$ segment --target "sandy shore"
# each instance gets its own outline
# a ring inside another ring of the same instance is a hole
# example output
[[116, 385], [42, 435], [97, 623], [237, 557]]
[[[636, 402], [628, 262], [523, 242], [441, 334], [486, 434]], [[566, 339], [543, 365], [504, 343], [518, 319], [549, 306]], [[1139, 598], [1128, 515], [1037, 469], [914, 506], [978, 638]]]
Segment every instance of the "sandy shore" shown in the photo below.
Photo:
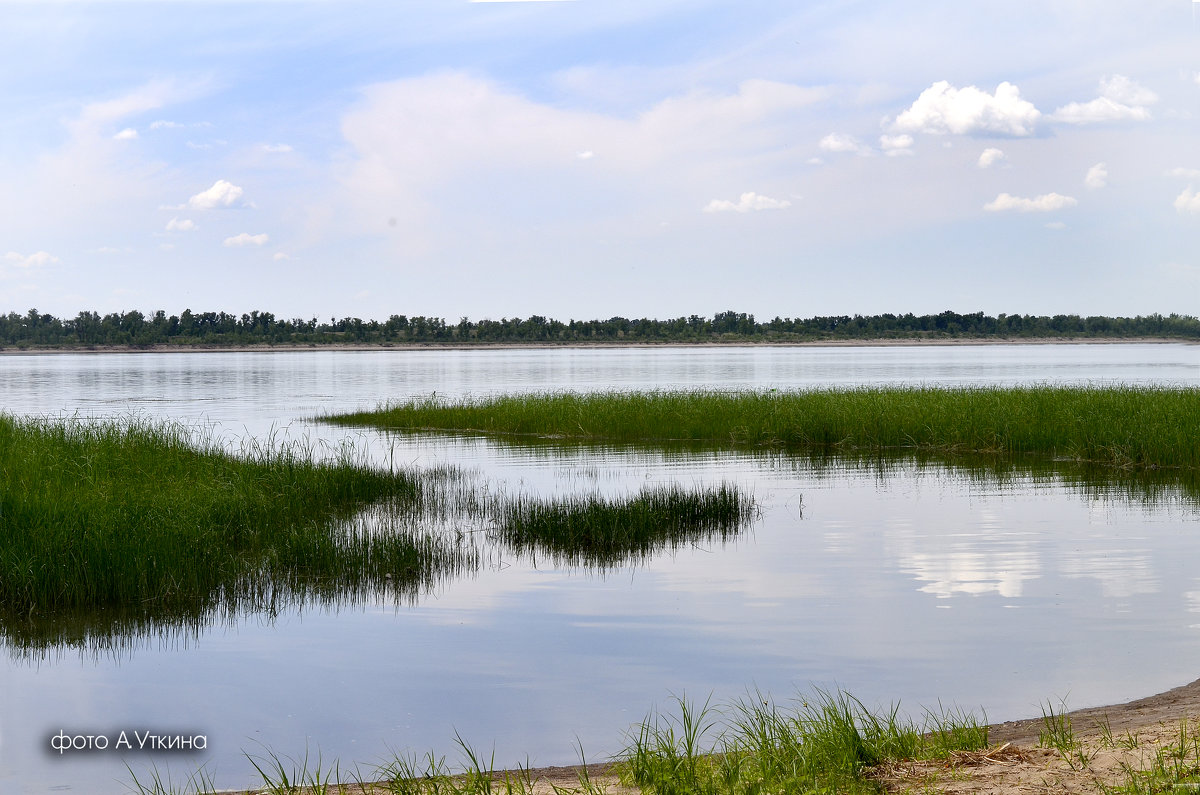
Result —
[[1173, 338], [1083, 338], [1061, 337], [1033, 338], [989, 338], [906, 338], [850, 339], [777, 342], [773, 341], [641, 342], [550, 342], [523, 344], [513, 343], [429, 343], [373, 344], [330, 343], [314, 344], [269, 344], [238, 346], [204, 346], [154, 345], [141, 347], [125, 346], [95, 346], [75, 348], [0, 348], [0, 355], [20, 356], [54, 354], [115, 354], [194, 353], [255, 353], [328, 350], [353, 352], [360, 351], [509, 350], [627, 348], [772, 347], [893, 347], [938, 346], [1029, 345], [1069, 344], [1078, 345], [1169, 344], [1200, 345], [1200, 340]]
[[[1200, 733], [1200, 680], [1156, 695], [1121, 704], [1076, 710], [1068, 713], [1079, 747], [1069, 754], [1039, 746], [1039, 736], [1045, 725], [1041, 717], [991, 725], [988, 750], [958, 754], [946, 761], [902, 763], [876, 770], [871, 774], [890, 793], [922, 793], [1020, 795], [1031, 793], [1103, 793], [1106, 789], [1126, 783], [1129, 770], [1144, 770], [1151, 766], [1162, 749], [1179, 742], [1181, 722], [1188, 721], [1188, 736]], [[525, 771], [534, 782], [535, 795], [583, 792], [579, 775], [584, 771], [597, 790], [613, 795], [638, 795], [639, 791], [622, 787], [607, 764], [591, 764], [585, 770], [576, 766], [538, 768]], [[354, 784], [340, 790], [348, 795], [381, 795], [389, 791], [384, 785]], [[516, 772], [496, 773], [499, 782]], [[263, 790], [249, 790], [238, 795], [256, 795]]]

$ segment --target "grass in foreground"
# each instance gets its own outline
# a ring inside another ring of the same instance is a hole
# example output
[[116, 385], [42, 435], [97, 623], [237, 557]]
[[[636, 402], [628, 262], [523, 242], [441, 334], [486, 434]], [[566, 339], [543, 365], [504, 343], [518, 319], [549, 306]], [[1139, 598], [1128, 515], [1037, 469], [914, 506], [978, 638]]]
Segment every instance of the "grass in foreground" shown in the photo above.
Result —
[[952, 453], [1038, 454], [1128, 468], [1200, 468], [1200, 390], [1193, 388], [1135, 387], [1048, 387], [956, 388], [908, 387], [792, 392], [678, 392], [538, 394], [452, 402], [431, 399], [395, 404], [374, 411], [324, 417], [327, 422], [407, 430], [430, 430], [501, 435], [531, 435], [574, 440], [652, 443], [687, 441], [833, 451], [898, 450]]
[[[574, 771], [495, 770], [494, 760], [456, 736], [461, 765], [452, 768], [443, 756], [400, 755], [369, 770], [349, 769], [306, 752], [297, 759], [270, 752], [249, 756], [263, 781], [250, 792], [272, 795], [628, 795], [790, 795], [794, 793], [849, 793], [962, 791], [1103, 793], [1107, 795], [1144, 795], [1200, 790], [1200, 722], [1184, 718], [1177, 724], [1154, 724], [1116, 736], [1106, 722], [1085, 737], [1076, 734], [1069, 713], [1043, 710], [1041, 746], [1057, 751], [1062, 764], [1050, 764], [1033, 750], [1006, 744], [988, 747], [988, 728], [972, 715], [959, 711], [928, 712], [920, 725], [899, 716], [896, 707], [871, 711], [847, 693], [819, 693], [784, 710], [757, 696], [717, 708], [679, 699], [675, 715], [653, 713], [631, 732], [624, 755], [599, 767], [583, 764]], [[213, 777], [203, 768], [178, 782], [154, 769], [139, 776], [130, 768], [131, 791], [143, 795], [196, 795], [216, 792]]]
[[[719, 708], [678, 699], [678, 715], [652, 714], [630, 733], [628, 749], [611, 766], [623, 787], [655, 795], [758, 795], [811, 792], [877, 792], [881, 788], [869, 775], [872, 767], [888, 761], [912, 759], [944, 759], [954, 752], [986, 748], [988, 729], [972, 715], [957, 711], [929, 713], [921, 726], [901, 717], [896, 706], [873, 712], [849, 694], [818, 692], [813, 698], [796, 700], [794, 708], [781, 708], [759, 695]], [[494, 760], [476, 750], [459, 736], [462, 768], [454, 772], [441, 756], [398, 756], [367, 775], [356, 771], [344, 785], [338, 785], [339, 764], [312, 760], [308, 752], [299, 760], [271, 754], [250, 757], [263, 782], [252, 791], [282, 795], [366, 792], [394, 795], [534, 795], [536, 783], [527, 768], [504, 772], [494, 770]], [[196, 775], [175, 789], [155, 771], [141, 780], [131, 771], [139, 795], [188, 795], [210, 791], [211, 777]], [[538, 791], [564, 795], [599, 795], [614, 783], [595, 779], [584, 763], [575, 782], [541, 787]]]

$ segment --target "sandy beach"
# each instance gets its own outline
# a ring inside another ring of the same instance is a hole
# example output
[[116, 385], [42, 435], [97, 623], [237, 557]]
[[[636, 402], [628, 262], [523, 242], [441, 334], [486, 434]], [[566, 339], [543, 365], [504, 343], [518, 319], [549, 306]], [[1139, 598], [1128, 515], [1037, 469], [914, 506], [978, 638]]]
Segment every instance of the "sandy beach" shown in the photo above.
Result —
[[[1121, 704], [1076, 710], [1068, 713], [1078, 747], [1068, 752], [1040, 745], [1040, 735], [1046, 725], [1041, 717], [995, 724], [989, 727], [989, 748], [974, 752], [961, 752], [944, 761], [898, 762], [869, 772], [887, 793], [923, 793], [1013, 795], [1040, 793], [1102, 793], [1128, 782], [1130, 770], [1148, 770], [1165, 750], [1180, 744], [1181, 725], [1185, 727], [1188, 747], [1200, 733], [1200, 679], [1162, 693]], [[559, 795], [586, 792], [579, 782], [584, 773], [595, 791], [616, 795], [639, 795], [640, 790], [623, 787], [606, 762], [583, 767], [573, 766], [536, 768], [525, 771], [501, 771], [494, 774], [500, 783], [508, 776], [529, 775], [535, 795]], [[350, 784], [337, 791], [346, 795], [382, 795], [391, 791], [385, 784]], [[268, 790], [262, 788], [243, 791], [236, 795], [257, 795]]]

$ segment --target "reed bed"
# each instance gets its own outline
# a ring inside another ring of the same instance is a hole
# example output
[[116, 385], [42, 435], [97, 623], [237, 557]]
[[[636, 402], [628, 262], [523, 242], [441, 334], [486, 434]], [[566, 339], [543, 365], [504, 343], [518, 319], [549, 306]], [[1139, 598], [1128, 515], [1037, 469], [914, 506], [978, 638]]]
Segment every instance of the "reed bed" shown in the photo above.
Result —
[[733, 485], [724, 484], [698, 493], [675, 486], [646, 489], [630, 498], [615, 499], [594, 495], [572, 497], [564, 500], [518, 498], [503, 506], [495, 535], [517, 553], [543, 553], [562, 563], [590, 567], [608, 567], [644, 559], [665, 550], [698, 543], [729, 540], [746, 528], [755, 516], [755, 500]]
[[1102, 387], [1032, 386], [1006, 388], [866, 387], [844, 390], [823, 389], [795, 392], [757, 391], [623, 392], [532, 394], [450, 402], [433, 398], [387, 405], [377, 410], [322, 418], [328, 422], [396, 429], [635, 443], [698, 441], [725, 445], [775, 447], [840, 452], [902, 450], [952, 454], [975, 453], [1016, 455], [1036, 454], [1121, 468], [1200, 468], [1200, 390], [1193, 388], [1118, 386]]
[[419, 508], [424, 486], [410, 474], [378, 471], [347, 459], [331, 463], [311, 463], [298, 449], [262, 450], [248, 457], [234, 457], [214, 447], [194, 444], [183, 427], [136, 421], [17, 420], [0, 416], [0, 603], [9, 616], [96, 607], [166, 611], [269, 598], [271, 589], [345, 579], [348, 561], [359, 577], [377, 578], [431, 565], [454, 553], [407, 533], [369, 532], [347, 520], [366, 505], [387, 501], [402, 512]]
[[253, 445], [235, 456], [214, 445], [194, 442], [185, 427], [140, 421], [17, 420], [0, 415], [0, 639], [16, 656], [39, 657], [54, 649], [118, 655], [149, 639], [177, 642], [211, 623], [254, 612], [272, 615], [299, 602], [334, 606], [378, 599], [412, 603], [453, 576], [478, 570], [490, 540], [500, 550], [549, 554], [571, 565], [604, 566], [642, 560], [661, 550], [704, 539], [727, 539], [750, 524], [754, 500], [730, 485], [714, 489], [654, 488], [624, 499], [587, 494], [546, 500], [487, 489], [459, 470], [381, 471], [357, 462], [346, 449], [338, 461], [313, 463], [310, 449]]

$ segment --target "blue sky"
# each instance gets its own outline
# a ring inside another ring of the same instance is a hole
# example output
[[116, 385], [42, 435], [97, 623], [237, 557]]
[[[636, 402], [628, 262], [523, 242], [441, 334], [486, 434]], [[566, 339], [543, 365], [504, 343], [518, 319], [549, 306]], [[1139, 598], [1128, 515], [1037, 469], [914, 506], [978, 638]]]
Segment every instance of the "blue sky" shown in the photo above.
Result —
[[1198, 313], [1200, 288], [1200, 27], [1190, 0], [1011, 0], [1007, 2], [722, 2], [654, 0], [198, 2], [0, 3], [0, 311], [38, 310], [68, 317], [82, 310], [271, 311], [286, 317], [433, 315], [447, 318], [672, 316], [736, 309], [761, 317], [955, 311], [1105, 314]]

